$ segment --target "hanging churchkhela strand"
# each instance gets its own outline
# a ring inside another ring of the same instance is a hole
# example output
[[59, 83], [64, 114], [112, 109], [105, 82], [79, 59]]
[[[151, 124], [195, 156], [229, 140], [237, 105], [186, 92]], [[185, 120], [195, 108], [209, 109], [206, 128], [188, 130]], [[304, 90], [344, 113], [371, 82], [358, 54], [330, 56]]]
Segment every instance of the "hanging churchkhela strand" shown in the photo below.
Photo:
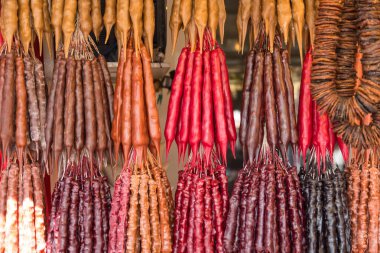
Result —
[[292, 81], [290, 74], [288, 51], [281, 48], [282, 42], [277, 34], [273, 46], [273, 54], [270, 50], [270, 40], [265, 39], [264, 27], [262, 25], [254, 47], [248, 54], [244, 81], [241, 125], [239, 137], [244, 152], [245, 166], [239, 173], [230, 198], [226, 224], [226, 228], [223, 241], [226, 252], [250, 252], [254, 251], [263, 252], [277, 252], [284, 251], [303, 252], [303, 239], [304, 209], [300, 183], [297, 174], [296, 167], [291, 166], [287, 155], [288, 147], [291, 145], [295, 155], [298, 139]]
[[216, 30], [219, 25], [220, 37], [223, 42], [226, 14], [223, 0], [215, 1], [209, 1], [205, 0], [192, 2], [192, 1], [173, 1], [171, 17], [169, 23], [172, 33], [174, 51], [179, 30], [183, 26], [187, 39], [187, 44], [181, 51], [172, 85], [165, 128], [166, 152], [168, 157], [171, 145], [175, 139], [178, 149], [179, 160], [184, 159], [188, 152], [188, 160], [179, 173], [179, 178], [175, 199], [173, 239], [173, 252], [202, 252], [224, 252], [223, 241], [228, 204], [227, 178], [226, 173], [227, 149], [228, 143], [234, 156], [235, 154], [235, 143], [237, 138], [233, 114], [233, 107], [225, 55], [216, 40]]
[[46, 142], [46, 148], [44, 151], [44, 160], [50, 169], [58, 170], [60, 159], [66, 160], [79, 159], [85, 152], [90, 158], [90, 164], [92, 164], [95, 152], [102, 168], [105, 161], [109, 160], [113, 157], [111, 137], [111, 109], [109, 105], [113, 101], [112, 96], [113, 90], [109, 71], [106, 65], [105, 58], [98, 53], [98, 57], [95, 57], [92, 47], [97, 50], [91, 40], [85, 40], [82, 32], [77, 28], [73, 36], [70, 48], [68, 58], [64, 57], [63, 51], [58, 51], [54, 66], [52, 88], [47, 103], [47, 110], [45, 134]]
[[2, 228], [0, 234], [0, 250], [6, 252], [39, 252], [45, 250], [46, 245], [45, 230], [45, 192], [43, 177], [45, 171], [39, 162], [41, 151], [44, 146], [43, 126], [45, 121], [46, 109], [46, 86], [42, 63], [36, 58], [33, 50], [28, 51], [24, 48], [17, 35], [12, 46], [5, 43], [1, 46], [0, 63], [0, 104], [1, 122], [0, 126], [1, 152], [2, 156], [1, 169], [0, 224]]
[[[123, 167], [120, 175], [116, 181], [111, 208], [110, 225], [108, 252], [134, 252], [140, 250], [146, 252], [172, 252], [172, 243], [171, 226], [173, 219], [174, 204], [170, 185], [166, 173], [160, 162], [160, 129], [152, 72], [150, 64], [151, 60], [148, 51], [142, 43], [139, 52], [135, 48], [131, 36], [126, 50], [125, 59], [123, 49], [120, 55], [114, 103], [114, 118], [112, 126], [112, 136], [114, 144], [122, 146], [124, 161]], [[115, 146], [115, 155], [119, 148]]]
[[73, 252], [79, 252], [85, 250], [96, 252], [107, 252], [109, 224], [109, 216], [111, 204], [111, 196], [110, 189], [107, 182], [107, 178], [101, 174], [100, 170], [95, 163], [91, 166], [88, 157], [84, 156], [78, 164], [74, 163], [68, 165], [64, 170], [61, 177], [56, 184], [53, 192], [52, 201], [52, 209], [50, 219], [49, 229], [47, 233], [47, 243], [46, 252], [60, 252], [64, 251]]
[[[343, 141], [349, 145], [350, 151], [343, 152], [347, 165], [345, 171], [347, 182], [347, 187], [343, 188], [347, 195], [351, 231], [350, 240], [347, 246], [347, 252], [351, 246], [351, 252], [376, 252], [379, 244], [378, 237], [378, 220], [379, 216], [376, 205], [378, 201], [379, 183], [378, 152], [375, 151], [380, 139], [378, 126], [379, 102], [379, 71], [374, 67], [378, 61], [377, 52], [379, 24], [379, 18], [375, 14], [378, 3], [370, 0], [356, 1], [348, 0], [344, 1], [320, 0], [319, 9], [315, 29], [316, 29], [310, 90], [313, 97], [321, 112], [328, 115], [332, 123], [334, 130], [342, 139], [338, 139], [338, 143]], [[341, 220], [337, 204], [336, 203], [337, 221]], [[342, 230], [338, 229], [338, 237], [343, 238]], [[335, 245], [340, 247], [344, 245], [332, 243], [328, 247]], [[308, 141], [304, 141], [301, 146], [306, 147]], [[310, 199], [306, 201], [313, 202], [313, 198], [309, 195]], [[338, 243], [343, 241], [339, 238]]]
[[305, 199], [306, 221], [305, 225], [306, 235], [306, 252], [317, 252], [323, 250], [329, 251], [350, 252], [351, 239], [350, 238], [350, 223], [346, 190], [347, 184], [345, 175], [339, 168], [333, 169], [330, 162], [327, 166], [326, 171], [323, 175], [318, 175], [318, 171], [314, 160], [309, 163], [302, 171], [301, 182]]
[[[174, 202], [170, 185], [166, 172], [161, 164], [160, 144], [161, 140], [161, 133], [151, 64], [153, 55], [154, 15], [154, 4], [152, 0], [144, 1], [113, 1], [107, 1], [104, 19], [108, 37], [111, 29], [115, 22], [117, 26], [116, 35], [120, 49], [112, 110], [113, 115], [111, 133], [115, 161], [118, 163], [121, 156], [123, 161], [120, 176], [116, 179], [111, 208], [108, 252], [172, 252], [172, 229], [174, 206]], [[140, 38], [144, 37], [144, 44]]]
[[347, 192], [348, 196], [348, 207], [350, 219], [352, 251], [376, 251], [379, 246], [379, 241], [378, 237], [379, 229], [377, 221], [379, 216], [378, 205], [379, 194], [380, 188], [378, 158], [376, 153], [369, 150], [363, 151], [352, 149], [352, 155], [353, 157], [347, 167], [346, 174], [348, 182]]

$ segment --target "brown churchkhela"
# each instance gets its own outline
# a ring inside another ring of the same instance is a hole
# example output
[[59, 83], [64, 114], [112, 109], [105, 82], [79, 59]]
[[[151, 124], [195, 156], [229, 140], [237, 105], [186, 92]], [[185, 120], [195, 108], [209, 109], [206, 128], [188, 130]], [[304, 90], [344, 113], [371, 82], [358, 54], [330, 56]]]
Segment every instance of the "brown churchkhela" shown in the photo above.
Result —
[[[75, 103], [75, 148], [77, 152], [81, 152], [84, 146], [85, 131], [84, 130], [84, 107], [83, 103]], [[76, 101], [84, 101], [83, 94], [82, 64], [81, 60], [78, 60], [76, 66], [76, 86], [75, 93]]]
[[75, 124], [75, 110], [76, 98], [75, 94], [76, 88], [76, 62], [74, 58], [70, 57], [67, 64], [67, 75], [66, 82], [67, 82], [65, 94], [65, 101], [64, 124], [64, 144], [68, 157], [70, 157], [72, 148], [74, 147], [74, 142], [75, 134], [74, 130]]
[[[14, 73], [13, 75], [15, 69], [14, 54], [11, 52], [6, 54], [5, 72], [3, 94], [2, 95], [1, 117], [2, 118], [1, 131], [0, 135], [2, 144], [2, 153], [7, 156], [8, 154], [9, 156], [8, 149], [10, 145], [13, 140], [14, 131], [14, 118], [15, 106], [14, 108], [15, 100], [15, 94]], [[5, 97], [4, 94], [8, 94]]]
[[40, 134], [41, 130], [38, 103], [37, 95], [36, 90], [35, 77], [34, 64], [31, 57], [24, 57], [25, 73], [25, 80], [28, 99], [29, 122], [30, 126], [30, 137], [32, 141], [36, 143], [38, 149], [38, 143], [40, 140]]
[[[63, 58], [63, 52], [58, 52], [58, 57], [55, 63], [53, 77], [53, 84], [51, 89], [47, 106], [46, 131], [45, 130], [46, 142], [46, 151], [44, 155], [44, 160], [47, 166], [51, 168], [50, 150], [53, 149], [54, 163], [54, 168], [58, 168], [58, 162], [61, 158], [61, 153], [65, 147], [65, 157], [68, 159], [73, 159], [75, 153], [75, 157], [80, 157], [85, 150], [91, 158], [96, 154], [101, 161], [100, 166], [103, 167], [103, 162], [111, 158], [112, 151], [110, 130], [111, 124], [111, 111], [109, 97], [108, 93], [112, 95], [113, 89], [109, 85], [109, 73], [102, 57], [95, 57], [94, 53], [90, 50], [86, 51], [87, 56], [78, 54], [79, 47], [89, 45], [87, 40], [84, 40], [80, 30], [75, 30], [72, 40], [77, 42], [71, 45], [68, 59]], [[104, 151], [108, 148], [108, 158], [104, 156]], [[90, 165], [94, 161], [90, 158]]]
[[[256, 161], [259, 154], [266, 151], [262, 148], [263, 134], [256, 129], [262, 129], [266, 126], [266, 138], [272, 153], [279, 149], [285, 162], [287, 162], [287, 155], [288, 145], [292, 143], [294, 152], [298, 141], [298, 137], [296, 121], [293, 84], [291, 79], [288, 56], [287, 50], [279, 48], [279, 37], [277, 37], [273, 53], [269, 51], [264, 51], [263, 38], [262, 35], [257, 44], [256, 49], [250, 52], [247, 58], [247, 63], [246, 67], [242, 109], [242, 127], [239, 139], [243, 147], [244, 154], [248, 154], [244, 158], [245, 163], [253, 164]], [[263, 34], [263, 30], [261, 30], [261, 35]]]
[[23, 162], [23, 158], [24, 150], [27, 144], [27, 95], [24, 76], [24, 66], [23, 61], [21, 57], [17, 57], [16, 60], [16, 80], [15, 78], [16, 84], [15, 86], [16, 90], [16, 117], [15, 115], [16, 123], [15, 139], [17, 151], [17, 155], [19, 162], [19, 166], [22, 166]]
[[358, 2], [352, 1], [320, 1], [318, 13], [315, 25], [315, 46], [313, 56], [313, 71], [311, 89], [313, 97], [322, 111], [327, 113], [334, 123], [334, 131], [342, 138], [344, 142], [356, 148], [370, 148], [379, 144], [378, 113], [378, 107], [380, 95], [378, 84], [379, 80], [379, 74], [372, 66], [377, 64], [376, 49], [368, 45], [375, 45], [379, 38], [375, 31], [379, 30], [378, 19], [374, 12], [375, 1], [362, 1]]
[[[110, 191], [106, 178], [100, 173], [108, 158], [104, 156], [104, 152], [108, 147], [110, 160], [113, 154], [111, 143], [111, 107], [112, 101], [108, 101], [113, 91], [108, 70], [103, 57], [95, 57], [90, 45], [89, 38], [85, 40], [79, 29], [74, 31], [72, 41], [77, 42], [71, 44], [67, 60], [63, 56], [63, 52], [59, 52], [53, 75], [53, 85], [51, 89], [48, 103], [46, 137], [46, 150], [44, 157], [47, 166], [51, 167], [51, 148], [53, 152], [54, 167], [57, 169], [60, 165], [61, 158], [67, 159], [67, 167], [63, 169], [53, 195], [53, 206], [47, 244], [47, 252], [65, 251], [72, 252], [86, 251], [103, 252], [107, 251], [109, 227], [108, 220], [111, 201]], [[85, 48], [84, 54], [77, 53]], [[95, 241], [90, 237], [93, 233]]]
[[[3, 166], [5, 168], [5, 162], [17, 162], [19, 167], [22, 168], [28, 152], [35, 161], [40, 159], [40, 150], [46, 147], [45, 131], [46, 115], [46, 88], [42, 63], [28, 54], [20, 54], [21, 45], [17, 44], [10, 52], [2, 52], [1, 59], [1, 66], [0, 113], [2, 117], [0, 135], [2, 145], [1, 149]], [[14, 155], [16, 155], [16, 160], [14, 160]], [[44, 119], [41, 122], [40, 118]]]
[[98, 63], [98, 59], [91, 61], [92, 69], [94, 86], [95, 106], [95, 112], [97, 124], [97, 152], [101, 161], [103, 160], [104, 151], [107, 147], [106, 121], [107, 119], [105, 116], [105, 109], [103, 106], [103, 101], [102, 88], [105, 84], [101, 82], [101, 77], [100, 79], [101, 72], [99, 72]]

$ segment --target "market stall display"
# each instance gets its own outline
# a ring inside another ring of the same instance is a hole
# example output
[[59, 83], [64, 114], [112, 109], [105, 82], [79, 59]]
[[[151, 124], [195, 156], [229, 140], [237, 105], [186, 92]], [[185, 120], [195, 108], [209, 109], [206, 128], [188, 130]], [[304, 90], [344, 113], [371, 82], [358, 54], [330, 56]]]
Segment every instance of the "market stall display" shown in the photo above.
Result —
[[91, 169], [90, 164], [90, 159], [84, 156], [78, 164], [74, 163], [69, 164], [63, 172], [62, 176], [56, 184], [54, 189], [52, 203], [52, 209], [47, 237], [47, 243], [46, 252], [103, 252], [107, 252], [109, 224], [109, 216], [111, 204], [111, 198], [110, 189], [107, 182], [107, 178], [101, 174], [99, 168], [94, 161]]
[[1, 179], [0, 183], [1, 187], [0, 206], [0, 252], [43, 252], [46, 246], [45, 237], [45, 227], [44, 190], [41, 165], [33, 161], [26, 161], [21, 168], [16, 161], [16, 157], [12, 157], [9, 161], [9, 166], [1, 172]]
[[[173, 0], [169, 23], [174, 53], [180, 29], [184, 30], [186, 43], [180, 53], [172, 84], [164, 132], [166, 143], [165, 153], [167, 158], [174, 140], [177, 145], [180, 170], [174, 199], [166, 170], [161, 161], [161, 130], [151, 63], [154, 57], [153, 42], [155, 23], [155, 0], [106, 0], [103, 7], [101, 0], [2, 0], [0, 14], [0, 172], [0, 252], [166, 252], [380, 252], [380, 177], [377, 148], [380, 144], [380, 74], [379, 69], [380, 3], [376, 0], [239, 0], [237, 17], [238, 45], [234, 47], [242, 53], [248, 32], [250, 48], [246, 60], [243, 86], [240, 128], [237, 136], [226, 56], [222, 48], [226, 15], [225, 0]], [[99, 52], [92, 35], [98, 40], [104, 26], [108, 42], [111, 31], [115, 32], [119, 50], [115, 90], [106, 60]], [[234, 157], [237, 137], [243, 150], [243, 165], [228, 197], [227, 158], [228, 145]], [[291, 46], [297, 41], [302, 67], [298, 114], [296, 110], [289, 55]], [[55, 58], [51, 84], [45, 81], [44, 65], [36, 56], [42, 54], [43, 42]], [[59, 173], [52, 197], [52, 208], [50, 216], [45, 215], [49, 210], [43, 176], [52, 171]], [[103, 172], [104, 168], [121, 172], [115, 181], [112, 198], [111, 189]], [[346, 163], [339, 169], [334, 163], [334, 151], [337, 143]]]

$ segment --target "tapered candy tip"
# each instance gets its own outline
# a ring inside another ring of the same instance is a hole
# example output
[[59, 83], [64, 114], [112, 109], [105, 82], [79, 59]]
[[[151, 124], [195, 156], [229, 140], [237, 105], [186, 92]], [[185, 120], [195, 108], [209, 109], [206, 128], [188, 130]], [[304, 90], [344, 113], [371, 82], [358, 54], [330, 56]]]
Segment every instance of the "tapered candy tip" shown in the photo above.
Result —
[[230, 142], [230, 146], [234, 159], [236, 159], [236, 155], [235, 142], [236, 141], [232, 140]]

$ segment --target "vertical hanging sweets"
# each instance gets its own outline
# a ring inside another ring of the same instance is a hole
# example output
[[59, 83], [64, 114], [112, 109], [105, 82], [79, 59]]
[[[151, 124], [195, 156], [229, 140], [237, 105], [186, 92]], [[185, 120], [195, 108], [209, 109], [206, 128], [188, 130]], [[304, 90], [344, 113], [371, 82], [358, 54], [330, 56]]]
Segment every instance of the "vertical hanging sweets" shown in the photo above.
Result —
[[[310, 87], [312, 71], [312, 57], [310, 49], [306, 54], [303, 64], [299, 103], [298, 121], [299, 139], [299, 149], [303, 157], [303, 168], [301, 168], [300, 175], [305, 203], [305, 213], [307, 218], [305, 224], [306, 232], [306, 248], [308, 252], [317, 252], [322, 250], [346, 252], [350, 252], [351, 241], [350, 240], [350, 221], [348, 213], [347, 186], [347, 179], [345, 174], [338, 168], [334, 168], [333, 152], [337, 141], [343, 155], [344, 160], [348, 162], [348, 149], [340, 138], [337, 138], [333, 130], [326, 113], [321, 114], [318, 109], [315, 102], [311, 99]], [[307, 150], [310, 150], [308, 157]]]
[[[53, 80], [47, 104], [46, 126], [45, 130], [46, 146], [43, 157], [49, 168], [57, 169], [61, 167], [60, 180], [56, 183], [53, 195], [53, 203], [48, 234], [47, 252], [77, 251], [87, 250], [97, 252], [107, 252], [109, 227], [108, 222], [110, 207], [110, 192], [106, 179], [101, 172], [107, 156], [110, 161], [113, 157], [111, 134], [111, 129], [113, 94], [113, 86], [105, 58], [98, 52], [94, 42], [88, 35], [92, 30], [97, 37], [102, 21], [102, 17], [97, 9], [100, 5], [100, 1], [56, 0], [52, 2], [52, 23], [55, 34], [55, 41], [57, 50], [53, 73]], [[63, 51], [60, 39], [62, 31], [64, 36]], [[88, 14], [93, 7], [92, 16]], [[75, 22], [78, 13], [79, 22]], [[95, 239], [87, 237], [92, 234]]]
[[228, 143], [234, 155], [235, 150], [236, 132], [233, 115], [233, 108], [227, 68], [225, 54], [216, 41], [216, 31], [219, 25], [220, 36], [223, 42], [224, 24], [226, 16], [224, 1], [173, 1], [172, 11], [169, 24], [172, 32], [173, 50], [174, 50], [180, 26], [184, 28], [188, 43], [182, 50], [179, 59], [172, 86], [165, 129], [166, 149], [167, 156], [172, 142], [176, 140], [179, 152], [179, 159], [185, 156], [187, 149], [190, 155], [190, 160], [179, 173], [179, 179], [175, 196], [174, 245], [174, 251], [183, 252], [224, 252], [223, 241], [228, 198], [226, 170], [226, 157]]
[[357, 252], [361, 251], [376, 252], [379, 246], [380, 240], [375, 235], [379, 233], [379, 228], [378, 224], [379, 212], [378, 205], [379, 201], [380, 181], [379, 173], [378, 154], [372, 150], [363, 150], [351, 149], [351, 153], [352, 158], [346, 169], [346, 174], [348, 183], [347, 188], [347, 192], [349, 203], [349, 210], [350, 218], [352, 250]]
[[[219, 18], [221, 22], [220, 32], [224, 24], [222, 13], [220, 18], [218, 12], [214, 10], [225, 6], [216, 4], [211, 1], [196, 1], [193, 6], [185, 1], [176, 7], [177, 2], [173, 3], [170, 25], [177, 22], [184, 25], [189, 44], [182, 49], [173, 83], [165, 129], [166, 147], [166, 156], [170, 149], [172, 142], [176, 139], [180, 158], [185, 154], [188, 146], [196, 157], [201, 142], [208, 161], [214, 145], [214, 128], [218, 153], [225, 163], [228, 142], [234, 154], [236, 135], [236, 131], [233, 116], [232, 98], [229, 86], [228, 72], [224, 53], [215, 40], [217, 26]], [[178, 33], [172, 27], [172, 32], [175, 40]], [[195, 13], [189, 17], [184, 17], [186, 13]], [[225, 14], [225, 9], [219, 11]], [[222, 98], [225, 103], [220, 103]], [[177, 13], [177, 9], [182, 11]], [[214, 119], [218, 122], [213, 123]], [[213, 24], [212, 20], [216, 20]]]
[[[292, 146], [293, 160], [297, 157], [298, 136], [294, 97], [294, 90], [289, 63], [289, 55], [287, 50], [283, 48], [283, 43], [276, 31], [277, 23], [285, 43], [290, 43], [288, 39], [289, 33], [295, 29], [301, 56], [305, 9], [303, 1], [250, 1], [240, 0], [239, 5], [237, 23], [239, 34], [239, 43], [243, 49], [249, 20], [251, 20], [250, 43], [251, 50], [248, 54], [244, 78], [241, 123], [239, 134], [239, 140], [243, 148], [245, 166], [239, 173], [230, 198], [224, 240], [224, 247], [227, 252], [250, 252], [254, 251], [263, 252], [304, 252], [304, 225], [306, 221], [304, 214], [305, 209], [301, 186], [295, 166], [291, 166], [288, 159], [288, 146]], [[306, 16], [307, 24], [312, 35], [314, 5], [313, 1], [307, 1]]]
[[48, 8], [48, 0], [36, 0], [30, 1], [20, 0], [16, 1], [12, 0], [7, 0], [2, 3], [0, 23], [1, 32], [7, 45], [8, 51], [11, 50], [14, 39], [14, 35], [18, 34], [18, 36], [26, 53], [28, 52], [30, 45], [35, 42], [31, 39], [36, 35], [39, 42], [39, 52], [42, 52], [43, 35], [45, 35], [45, 39], [50, 51], [51, 47], [50, 43], [52, 34], [50, 27], [50, 14]]
[[91, 168], [90, 161], [85, 156], [76, 164], [69, 164], [66, 168], [62, 176], [58, 181], [54, 189], [52, 197], [52, 208], [49, 229], [47, 233], [46, 253], [65, 252], [107, 252], [109, 224], [109, 215], [111, 203], [111, 198], [110, 189], [107, 182], [107, 178], [100, 173], [100, 169], [95, 165]]
[[305, 200], [305, 209], [306, 217], [304, 226], [305, 226], [306, 247], [304, 252], [319, 252], [323, 251], [332, 252], [358, 252], [356, 251], [351, 251], [352, 233], [350, 237], [350, 216], [348, 207], [347, 190], [346, 192], [347, 182], [344, 172], [337, 168], [333, 169], [329, 163], [326, 169], [326, 174], [320, 175], [315, 161], [311, 161], [305, 169], [305, 174], [302, 168], [301, 182]]
[[[106, 178], [102, 174], [102, 169], [107, 159], [112, 160], [113, 156], [111, 134], [111, 122], [113, 94], [113, 88], [110, 73], [105, 59], [98, 51], [92, 39], [84, 34], [80, 28], [80, 22], [75, 25], [76, 9], [67, 8], [65, 0], [65, 7], [63, 11], [63, 24], [65, 51], [61, 50], [62, 46], [58, 43], [58, 50], [54, 64], [53, 79], [47, 104], [45, 136], [46, 146], [43, 157], [49, 168], [60, 171], [60, 180], [56, 183], [53, 195], [53, 203], [48, 234], [47, 252], [55, 252], [87, 250], [97, 252], [107, 252], [109, 227], [108, 222], [111, 202], [109, 189]], [[75, 31], [68, 33], [73, 27]], [[89, 237], [89, 235], [93, 235], [95, 240]], [[71, 1], [72, 6], [77, 4]], [[68, 47], [66, 44], [69, 37]], [[96, 58], [94, 51], [98, 54]]]
[[[113, 158], [111, 134], [111, 123], [113, 116], [112, 106], [113, 102], [113, 87], [110, 73], [105, 59], [98, 51], [89, 34], [93, 32], [97, 40], [103, 24], [99, 0], [85, 0], [81, 1], [73, 0], [53, 0], [51, 8], [52, 18], [51, 22], [55, 37], [55, 47], [57, 51], [53, 74], [53, 81], [47, 105], [46, 128], [45, 127], [46, 149], [44, 153], [44, 161], [51, 167], [57, 168], [63, 153], [68, 161], [74, 153], [77, 158], [84, 154], [89, 155], [91, 165], [95, 151], [101, 165], [104, 161], [104, 157]], [[63, 32], [63, 48], [61, 42], [61, 36]], [[98, 56], [94, 55], [94, 50]]]
[[[5, 39], [5, 43], [1, 46], [0, 63], [0, 133], [2, 158], [1, 167], [0, 223], [1, 227], [0, 238], [0, 252], [42, 252], [45, 248], [45, 223], [43, 171], [38, 161], [45, 142], [43, 133], [43, 127], [45, 123], [46, 107], [46, 86], [42, 63], [35, 57], [34, 50], [30, 50], [32, 41], [32, 33], [36, 33], [40, 43], [40, 51], [41, 53], [42, 34], [44, 30], [44, 16], [49, 20], [49, 13], [43, 10], [43, 1], [33, 2], [31, 7], [28, 1], [4, 1], [1, 7], [0, 26], [1, 32]], [[45, 36], [50, 37], [50, 33], [46, 31]]]
[[77, 28], [72, 38], [68, 52], [68, 58], [65, 58], [63, 51], [58, 51], [54, 66], [53, 77], [53, 81], [47, 106], [47, 115], [45, 132], [46, 144], [46, 150], [44, 153], [44, 161], [49, 164], [49, 168], [57, 169], [63, 153], [69, 161], [74, 153], [77, 158], [84, 154], [89, 155], [91, 164], [96, 151], [100, 164], [103, 164], [106, 150], [110, 160], [112, 156], [111, 123], [111, 116], [112, 108], [109, 107], [112, 100], [113, 89], [110, 74], [104, 57], [98, 53], [98, 57], [94, 56], [91, 40], [86, 39], [78, 27]]
[[289, 145], [291, 145], [295, 157], [298, 140], [294, 102], [293, 87], [289, 63], [288, 51], [282, 48], [282, 42], [278, 34], [275, 35], [274, 43], [271, 47], [271, 39], [265, 35], [264, 25], [260, 27], [253, 49], [248, 53], [243, 88], [243, 97], [241, 125], [239, 133], [239, 137], [244, 153], [245, 166], [239, 173], [230, 198], [224, 238], [224, 247], [227, 252], [278, 252], [282, 251], [303, 252], [303, 241], [304, 207], [300, 184], [295, 166], [290, 165], [287, 154]]
[[172, 193], [166, 173], [160, 164], [160, 128], [151, 68], [151, 59], [147, 50], [144, 45], [140, 43], [140, 52], [136, 52], [137, 48], [133, 48], [132, 38], [130, 38], [127, 49], [122, 49], [120, 55], [114, 101], [114, 118], [112, 126], [112, 136], [114, 143], [115, 156], [121, 146], [123, 151], [124, 163], [120, 176], [116, 181], [112, 203], [110, 225], [108, 252], [135, 252], [140, 246], [142, 251], [162, 252], [172, 252], [171, 228], [173, 207]]
[[334, 125], [334, 129], [351, 148], [351, 154], [346, 171], [348, 183], [347, 190], [350, 216], [352, 252], [377, 252], [379, 245], [378, 232], [378, 222], [379, 215], [377, 206], [379, 193], [379, 180], [378, 155], [376, 148], [379, 144], [379, 87], [379, 73], [376, 67], [379, 60], [377, 48], [379, 44], [379, 18], [376, 14], [379, 5], [377, 1], [366, 0], [354, 1], [350, 0], [342, 1], [332, 1], [322, 0], [319, 5], [318, 17], [316, 23], [316, 34], [312, 73], [311, 93], [321, 110], [329, 115]]
[[25, 150], [36, 151], [35, 158], [39, 159], [40, 149], [45, 147], [45, 140], [43, 130], [46, 118], [46, 86], [42, 63], [35, 56], [34, 50], [30, 50], [33, 39], [36, 34], [39, 41], [40, 47], [40, 53], [42, 48], [42, 36], [44, 32], [47, 41], [51, 40], [51, 34], [49, 30], [44, 28], [44, 22], [50, 23], [50, 14], [48, 10], [43, 8], [47, 1], [6, 1], [2, 4], [0, 20], [0, 26], [2, 35], [5, 39], [5, 43], [1, 46], [0, 73], [0, 96], [1, 132], [2, 153], [7, 160], [12, 154], [15, 147], [19, 164], [22, 168]]
[[0, 57], [0, 91], [1, 131], [2, 154], [6, 157], [3, 161], [8, 160], [16, 149], [20, 167], [23, 165], [23, 160], [27, 152], [35, 151], [34, 158], [39, 159], [39, 151], [41, 147], [43, 148], [45, 144], [43, 132], [43, 126], [45, 122], [46, 108], [46, 87], [42, 63], [34, 57], [22, 51], [19, 41], [17, 39], [17, 49], [13, 49], [9, 52], [6, 52], [7, 48], [7, 43], [2, 46], [3, 51]]
[[312, 72], [312, 50], [311, 49], [306, 53], [303, 65], [299, 100], [298, 123], [298, 129], [299, 137], [298, 146], [300, 154], [302, 155], [304, 164], [306, 163], [307, 151], [310, 151], [310, 155], [309, 160], [316, 159], [316, 163], [319, 173], [321, 172], [320, 167], [320, 162], [322, 158], [322, 167], [326, 168], [326, 163], [333, 162], [333, 154], [336, 142], [337, 143], [342, 153], [344, 159], [347, 163], [349, 156], [349, 152], [348, 148], [340, 137], [337, 136], [333, 131], [333, 126], [330, 121], [328, 115], [325, 113], [320, 113], [316, 103], [312, 98], [310, 89]]
[[[314, 28], [312, 24], [314, 6], [310, 7], [312, 0], [303, 1], [301, 0], [270, 0], [266, 1], [254, 0], [240, 0], [238, 10], [236, 22], [238, 31], [238, 39], [241, 52], [243, 52], [247, 31], [249, 34], [250, 50], [253, 47], [259, 35], [261, 23], [265, 25], [265, 33], [269, 40], [269, 46], [270, 52], [273, 52], [273, 48], [275, 37], [277, 24], [283, 37], [285, 44], [288, 44], [288, 39], [289, 35], [296, 36], [301, 59], [302, 59], [303, 35], [305, 20], [305, 15], [310, 33], [313, 34]], [[250, 23], [250, 31], [247, 29]]]
[[44, 252], [46, 247], [45, 236], [44, 187], [40, 165], [32, 160], [24, 161], [24, 166], [20, 167], [17, 163], [16, 157], [12, 157], [9, 161], [7, 168], [1, 172], [0, 217], [0, 252]]
[[[107, 1], [104, 19], [108, 37], [112, 27], [116, 23], [116, 33], [119, 43], [120, 50], [113, 105], [113, 117], [111, 134], [114, 146], [115, 158], [117, 162], [121, 148], [124, 162], [120, 175], [116, 181], [111, 208], [108, 252], [172, 252], [172, 239], [171, 228], [174, 207], [170, 185], [165, 170], [161, 167], [160, 150], [161, 134], [151, 64], [153, 52], [154, 17], [154, 7], [153, 0], [147, 0], [129, 1], [120, 0], [116, 1]], [[144, 45], [140, 38], [144, 37]]]

